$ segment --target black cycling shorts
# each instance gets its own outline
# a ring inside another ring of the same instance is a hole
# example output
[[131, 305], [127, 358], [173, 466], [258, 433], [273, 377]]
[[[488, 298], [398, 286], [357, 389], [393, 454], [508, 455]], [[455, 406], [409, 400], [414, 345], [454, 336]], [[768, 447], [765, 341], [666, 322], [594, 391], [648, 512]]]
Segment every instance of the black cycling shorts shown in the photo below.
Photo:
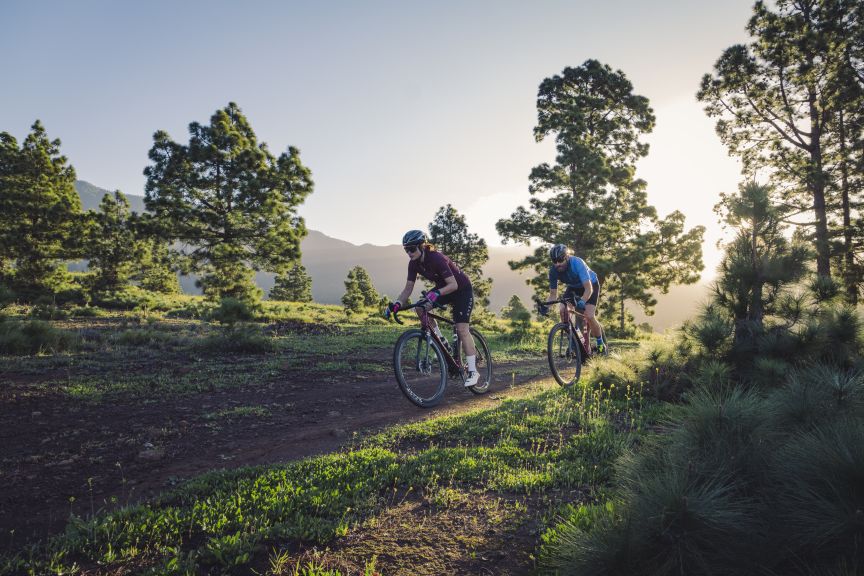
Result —
[[442, 305], [451, 305], [452, 309], [452, 314], [454, 323], [469, 323], [474, 303], [473, 294], [473, 290], [471, 286], [460, 289], [455, 292], [440, 296], [436, 302]]
[[[574, 286], [568, 286], [564, 294], [565, 299], [571, 298], [580, 299], [584, 293], [584, 286], [573, 287]], [[600, 285], [597, 283], [592, 283], [592, 294], [586, 304], [597, 306], [600, 290]]]

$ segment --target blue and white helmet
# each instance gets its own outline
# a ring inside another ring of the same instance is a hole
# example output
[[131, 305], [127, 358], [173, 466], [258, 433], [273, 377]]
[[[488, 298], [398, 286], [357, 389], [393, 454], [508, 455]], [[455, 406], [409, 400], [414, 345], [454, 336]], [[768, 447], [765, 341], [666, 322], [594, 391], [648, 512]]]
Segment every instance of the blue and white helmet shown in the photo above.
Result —
[[555, 244], [550, 248], [549, 255], [550, 259], [554, 262], [560, 262], [564, 260], [568, 255], [569, 250], [566, 245], [562, 244]]

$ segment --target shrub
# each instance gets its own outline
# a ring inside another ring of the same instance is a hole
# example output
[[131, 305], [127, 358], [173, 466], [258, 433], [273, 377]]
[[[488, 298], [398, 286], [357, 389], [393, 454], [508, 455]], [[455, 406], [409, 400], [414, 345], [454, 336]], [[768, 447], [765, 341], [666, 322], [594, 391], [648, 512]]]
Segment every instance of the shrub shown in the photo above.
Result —
[[29, 317], [40, 320], [58, 320], [66, 318], [68, 316], [67, 312], [63, 310], [59, 307], [53, 304], [37, 304], [31, 308]]
[[859, 418], [840, 418], [820, 425], [805, 434], [788, 437], [788, 442], [774, 454], [771, 465], [774, 490], [770, 492], [776, 516], [775, 547], [795, 555], [796, 561], [811, 566], [864, 565], [864, 522], [861, 517], [864, 505], [864, 422]]
[[715, 306], [710, 305], [705, 308], [694, 322], [685, 325], [685, 333], [697, 341], [703, 349], [716, 355], [720, 351], [727, 347], [732, 336], [732, 322], [722, 310]]
[[764, 397], [759, 389], [729, 388], [724, 382], [730, 374], [723, 364], [705, 362], [697, 375], [695, 389], [685, 396], [686, 403], [667, 410], [666, 433], [650, 437], [618, 464], [618, 480], [614, 495], [615, 506], [590, 518], [590, 523], [573, 514], [551, 534], [541, 562], [561, 574], [709, 574], [726, 575], [749, 574], [854, 574], [864, 563], [864, 525], [861, 515], [864, 503], [864, 372], [825, 365], [814, 365], [788, 373], [785, 384]]
[[143, 329], [134, 329], [124, 330], [113, 335], [111, 340], [114, 344], [119, 346], [138, 347], [148, 346], [149, 347], [158, 347], [165, 344], [175, 343], [176, 339], [174, 335], [156, 329], [148, 328]]
[[694, 386], [718, 392], [722, 392], [730, 389], [732, 385], [732, 371], [730, 365], [722, 361], [714, 359], [709, 359], [701, 364], [697, 370], [693, 380]]
[[80, 306], [70, 309], [69, 314], [73, 317], [77, 317], [81, 318], [88, 317], [101, 317], [106, 315], [105, 311], [97, 307], [85, 306]]
[[223, 324], [233, 324], [239, 322], [246, 322], [254, 320], [256, 313], [260, 312], [260, 305], [256, 305], [249, 302], [231, 297], [222, 298], [218, 307], [210, 312], [209, 318]]
[[4, 308], [8, 305], [15, 301], [16, 295], [14, 291], [10, 288], [0, 283], [0, 309]]
[[270, 352], [275, 349], [275, 341], [272, 337], [266, 336], [257, 325], [241, 324], [234, 324], [225, 327], [217, 333], [207, 337], [196, 346], [199, 350], [212, 353], [227, 353], [258, 354]]
[[638, 381], [635, 369], [619, 359], [612, 357], [595, 359], [591, 362], [593, 369], [589, 371], [588, 378], [584, 381], [587, 387], [605, 390], [611, 398], [622, 399], [628, 395], [631, 388]]
[[215, 308], [212, 302], [203, 299], [199, 299], [183, 303], [179, 308], [171, 308], [164, 316], [171, 318], [201, 319], [210, 317]]
[[40, 320], [31, 320], [26, 322], [14, 322], [8, 321], [0, 323], [0, 354], [15, 355], [31, 355], [41, 353], [55, 353], [73, 349], [77, 343], [77, 339], [74, 334], [64, 330], [56, 329], [47, 322]]
[[152, 293], [133, 285], [126, 285], [114, 290], [106, 291], [97, 291], [92, 294], [93, 302], [98, 305], [109, 309], [130, 310], [137, 308], [153, 308], [156, 301], [155, 297]]
[[646, 392], [650, 393], [660, 399], [669, 400], [678, 399], [685, 389], [690, 387], [692, 378], [689, 372], [691, 362], [686, 347], [686, 342], [669, 339], [658, 339], [645, 346], [645, 359], [638, 369], [638, 382], [646, 382]]

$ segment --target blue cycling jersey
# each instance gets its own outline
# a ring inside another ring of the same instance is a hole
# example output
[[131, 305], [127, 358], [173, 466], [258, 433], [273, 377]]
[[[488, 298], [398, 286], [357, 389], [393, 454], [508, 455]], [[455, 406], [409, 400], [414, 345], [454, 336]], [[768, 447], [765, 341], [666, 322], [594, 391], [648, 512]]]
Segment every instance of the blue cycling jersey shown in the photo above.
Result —
[[598, 277], [596, 273], [588, 267], [584, 260], [575, 256], [570, 256], [568, 265], [564, 271], [559, 272], [554, 264], [550, 267], [549, 278], [550, 290], [557, 289], [559, 281], [571, 287], [577, 288], [582, 286], [585, 281], [590, 281], [592, 284], [599, 283]]

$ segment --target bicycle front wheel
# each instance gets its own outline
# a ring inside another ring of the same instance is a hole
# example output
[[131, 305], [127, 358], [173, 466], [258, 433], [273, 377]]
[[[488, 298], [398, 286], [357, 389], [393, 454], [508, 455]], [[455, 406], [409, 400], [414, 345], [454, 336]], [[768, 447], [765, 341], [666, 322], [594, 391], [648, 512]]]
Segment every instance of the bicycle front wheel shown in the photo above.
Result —
[[476, 359], [476, 367], [479, 374], [479, 380], [474, 386], [467, 388], [472, 392], [476, 394], [482, 394], [487, 392], [492, 381], [492, 361], [487, 342], [483, 336], [472, 327], [470, 332], [474, 340], [477, 352]]
[[437, 405], [443, 397], [447, 380], [447, 370], [444, 357], [438, 345], [427, 337], [421, 330], [413, 329], [402, 334], [398, 340], [394, 349], [394, 369], [397, 381], [401, 389], [407, 398], [416, 405], [425, 408]]
[[555, 380], [563, 387], [568, 387], [574, 384], [580, 378], [582, 366], [580, 348], [581, 344], [575, 337], [570, 335], [568, 324], [563, 322], [555, 325], [549, 333], [547, 344], [547, 352], [550, 369]]

